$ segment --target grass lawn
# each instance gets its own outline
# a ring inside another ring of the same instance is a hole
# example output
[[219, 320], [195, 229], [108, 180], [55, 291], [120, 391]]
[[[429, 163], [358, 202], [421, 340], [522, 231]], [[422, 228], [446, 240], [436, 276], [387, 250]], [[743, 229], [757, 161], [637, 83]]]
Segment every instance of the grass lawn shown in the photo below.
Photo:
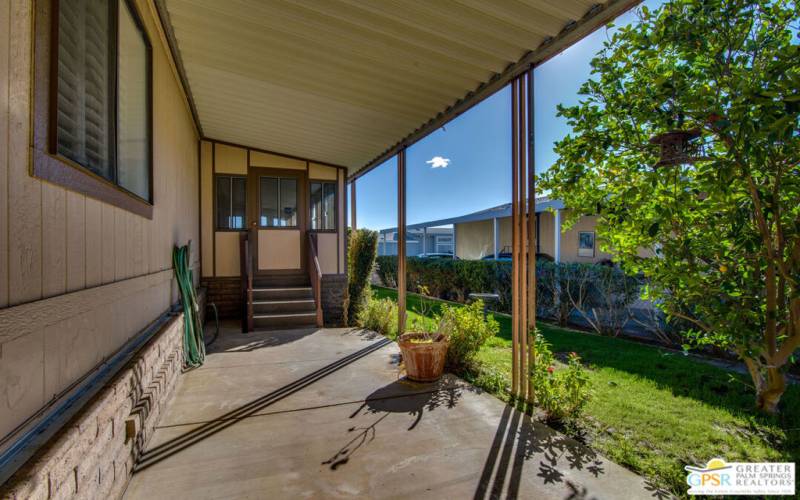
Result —
[[[800, 386], [792, 383], [783, 398], [783, 413], [777, 417], [762, 415], [754, 410], [754, 397], [749, 377], [727, 371], [673, 351], [616, 338], [604, 337], [538, 323], [539, 330], [551, 345], [553, 353], [576, 351], [589, 366], [592, 398], [587, 407], [584, 428], [586, 442], [610, 459], [652, 479], [656, 485], [682, 497], [686, 496], [684, 465], [704, 465], [710, 458], [721, 457], [728, 461], [798, 461], [800, 457]], [[484, 370], [503, 374], [510, 379], [511, 363], [511, 323], [509, 315], [496, 315], [501, 331], [482, 348], [478, 356]], [[410, 317], [414, 317], [423, 301], [428, 301], [433, 315], [441, 302], [408, 293], [407, 304]], [[396, 299], [396, 290], [374, 287], [375, 296]], [[483, 386], [480, 375], [473, 382]]]

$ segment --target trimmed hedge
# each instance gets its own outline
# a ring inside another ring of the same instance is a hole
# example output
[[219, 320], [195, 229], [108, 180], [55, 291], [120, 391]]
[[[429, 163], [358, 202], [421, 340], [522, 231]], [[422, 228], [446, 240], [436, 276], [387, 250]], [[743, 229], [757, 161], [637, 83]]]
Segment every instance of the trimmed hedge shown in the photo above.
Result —
[[[563, 325], [576, 316], [599, 333], [609, 335], [618, 335], [631, 317], [630, 307], [639, 296], [643, 282], [639, 278], [628, 276], [618, 268], [604, 265], [577, 263], [557, 263], [549, 261], [536, 261], [537, 289], [537, 317], [549, 319]], [[430, 259], [408, 257], [407, 262], [407, 290], [419, 293], [424, 286], [430, 296], [463, 303], [467, 301], [470, 293], [498, 293], [499, 301], [489, 307], [499, 312], [510, 313], [512, 306], [512, 264], [507, 261]], [[397, 256], [378, 256], [376, 272], [384, 285], [397, 288]], [[654, 316], [653, 321], [663, 321], [663, 317]]]
[[367, 299], [366, 292], [370, 277], [374, 268], [377, 249], [378, 232], [365, 229], [359, 229], [355, 231], [349, 231], [348, 262], [348, 318], [351, 323], [355, 321], [361, 311], [365, 306]]

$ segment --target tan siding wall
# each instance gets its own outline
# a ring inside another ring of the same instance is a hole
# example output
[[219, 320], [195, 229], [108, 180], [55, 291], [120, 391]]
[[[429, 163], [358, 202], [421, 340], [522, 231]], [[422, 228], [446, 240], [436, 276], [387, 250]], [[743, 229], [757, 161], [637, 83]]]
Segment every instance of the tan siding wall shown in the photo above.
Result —
[[[457, 256], [463, 259], [479, 259], [493, 252], [493, 229], [492, 220], [457, 224], [456, 228]], [[561, 262], [591, 262], [595, 263], [605, 259], [611, 259], [613, 255], [600, 251], [596, 240], [595, 257], [578, 257], [578, 247], [579, 231], [595, 231], [596, 221], [596, 216], [584, 216], [568, 231], [562, 232], [561, 243]], [[540, 252], [554, 257], [555, 250], [554, 227], [554, 214], [547, 212], [542, 212], [539, 220]], [[512, 242], [511, 221], [510, 217], [499, 219], [500, 249], [511, 246]], [[562, 212], [562, 222], [567, 214]]]
[[193, 241], [191, 265], [199, 265], [197, 134], [153, 15], [154, 7], [146, 0], [137, 0], [153, 49], [154, 205], [152, 221], [30, 176], [30, 129], [32, 102], [32, 8], [30, 0], [0, 1], [0, 201], [0, 310], [0, 433], [2, 437], [105, 358], [177, 300], [177, 292], [173, 284], [171, 255], [173, 246]]
[[240, 272], [240, 263], [239, 232], [221, 231], [215, 233], [215, 254], [216, 258], [215, 267], [217, 276], [224, 277], [239, 276]]
[[[205, 140], [201, 142], [200, 154], [202, 211], [201, 216], [203, 265], [202, 274], [204, 278], [239, 276], [239, 261], [238, 232], [216, 231], [213, 206], [214, 202], [213, 177], [214, 173], [232, 173], [245, 175], [248, 155], [248, 147], [238, 146]], [[308, 179], [338, 180], [338, 226], [340, 230], [335, 237], [328, 233], [320, 235], [319, 252], [324, 274], [345, 273], [346, 225], [345, 200], [346, 174], [339, 168], [261, 151], [249, 149], [249, 166], [307, 171]], [[284, 235], [276, 234], [286, 230], [278, 230], [275, 235], [265, 235], [262, 230], [259, 237], [280, 240], [269, 244], [273, 255], [263, 254], [259, 257], [262, 269], [297, 269], [302, 263], [297, 252], [299, 245], [294, 235], [291, 242], [285, 241]], [[276, 248], [288, 243], [291, 247], [276, 253]], [[310, 210], [308, 206], [300, 208]], [[255, 201], [248, 199], [248, 204]]]
[[601, 252], [595, 236], [595, 248], [594, 257], [582, 257], [578, 255], [578, 249], [579, 233], [582, 231], [590, 231], [594, 232], [596, 227], [596, 216], [583, 216], [567, 231], [562, 233], [561, 248], [561, 260], [567, 262], [587, 262], [596, 263], [602, 260], [608, 259], [612, 259], [612, 254]]
[[320, 266], [323, 274], [337, 274], [337, 249], [338, 239], [336, 233], [320, 233], [318, 236], [318, 247]]
[[222, 144], [217, 144], [215, 148], [214, 166], [217, 173], [237, 174], [246, 175], [248, 167], [247, 158], [247, 150]]
[[539, 249], [539, 253], [545, 254], [555, 258], [554, 224], [554, 214], [547, 212], [541, 212], [539, 218], [540, 227], [538, 232], [540, 240]]
[[455, 229], [456, 241], [456, 255], [461, 259], [479, 259], [486, 255], [493, 252], [493, 224], [491, 220], [457, 224]]
[[203, 277], [214, 276], [214, 227], [215, 225], [213, 213], [214, 213], [213, 186], [212, 143], [205, 141], [201, 141], [201, 223], [202, 245], [202, 257], [201, 267]]
[[337, 169], [336, 168], [318, 164], [314, 163], [309, 163], [309, 179], [324, 180], [337, 180]]
[[5, 1], [0, 4], [0, 200], [6, 200], [6, 202], [0, 202], [0, 308], [7, 306], [9, 299], [9, 263], [8, 254], [9, 246], [8, 235], [8, 179], [10, 114], [10, 67], [9, 63], [11, 35], [11, 1]]

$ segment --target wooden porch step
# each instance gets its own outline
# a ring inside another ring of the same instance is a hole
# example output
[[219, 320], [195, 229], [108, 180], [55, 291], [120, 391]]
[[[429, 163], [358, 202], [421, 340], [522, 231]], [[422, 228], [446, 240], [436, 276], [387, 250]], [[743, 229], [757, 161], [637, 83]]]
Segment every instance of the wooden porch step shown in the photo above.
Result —
[[286, 328], [312, 326], [316, 325], [316, 311], [309, 312], [287, 313], [263, 314], [253, 314], [254, 327], [257, 329]]
[[261, 300], [253, 300], [253, 307], [254, 314], [271, 314], [294, 313], [316, 313], [316, 306], [313, 298], [307, 298], [305, 299]]
[[258, 276], [254, 277], [253, 282], [254, 287], [264, 288], [273, 287], [310, 286], [310, 283], [308, 273], [302, 272], [304, 273], [296, 273], [280, 275], [264, 276]]
[[294, 300], [313, 299], [313, 289], [310, 286], [306, 287], [253, 287], [253, 302], [263, 301]]

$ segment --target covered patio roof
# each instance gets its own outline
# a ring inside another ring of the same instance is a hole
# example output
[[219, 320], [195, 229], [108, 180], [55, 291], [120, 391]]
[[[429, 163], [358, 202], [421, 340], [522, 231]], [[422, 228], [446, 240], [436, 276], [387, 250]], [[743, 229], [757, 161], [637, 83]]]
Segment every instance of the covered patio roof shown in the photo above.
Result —
[[360, 175], [484, 99], [526, 70], [554, 55], [639, 2], [630, 0], [515, 0], [501, 3], [472, 0], [363, 2], [356, 0], [319, 1], [191, 0], [155, 0], [199, 129], [202, 136], [347, 167], [350, 176]]

